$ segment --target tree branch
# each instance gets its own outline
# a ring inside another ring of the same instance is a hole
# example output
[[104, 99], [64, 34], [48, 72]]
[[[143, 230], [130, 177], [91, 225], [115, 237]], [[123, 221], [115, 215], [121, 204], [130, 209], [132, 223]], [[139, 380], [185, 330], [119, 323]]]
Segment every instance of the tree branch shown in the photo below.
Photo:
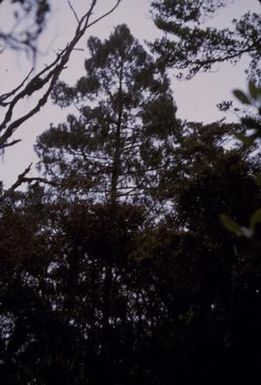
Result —
[[[59, 53], [54, 61], [39, 72], [32, 78], [30, 82], [27, 82], [30, 77], [32, 70], [27, 76], [20, 85], [10, 92], [1, 96], [0, 97], [0, 104], [8, 108], [0, 125], [0, 131], [2, 134], [0, 137], [0, 150], [15, 143], [15, 141], [8, 143], [8, 140], [21, 125], [39, 111], [46, 103], [50, 94], [53, 89], [56, 82], [69, 60], [70, 56], [76, 45], [89, 28], [113, 12], [117, 8], [121, 1], [119, 0], [116, 3], [111, 9], [90, 23], [90, 19], [98, 0], [93, 0], [88, 10], [79, 21], [74, 35], [72, 39], [63, 50]], [[31, 96], [48, 84], [48, 87], [44, 94], [36, 102], [34, 107], [28, 112], [14, 121], [12, 123], [12, 117], [19, 101], [23, 99], [26, 96]], [[4, 101], [10, 98], [13, 98], [8, 102]]]
[[74, 15], [76, 20], [77, 20], [78, 24], [80, 23], [80, 20], [77, 14], [72, 5], [70, 1], [68, 0], [67, 2]]
[[22, 184], [25, 182], [25, 178], [28, 173], [29, 173], [31, 169], [32, 163], [19, 175], [18, 175], [17, 179], [13, 185], [0, 196], [0, 202], [4, 200], [6, 198], [16, 189]]

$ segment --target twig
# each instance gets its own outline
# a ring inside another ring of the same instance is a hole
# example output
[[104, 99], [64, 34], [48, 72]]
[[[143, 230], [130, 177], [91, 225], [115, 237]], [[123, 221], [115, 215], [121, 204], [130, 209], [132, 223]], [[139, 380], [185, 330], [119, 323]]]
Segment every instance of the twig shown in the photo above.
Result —
[[71, 3], [69, 0], [67, 0], [67, 2], [75, 17], [79, 25], [80, 21], [80, 20], [78, 16]]
[[108, 16], [118, 7], [122, 0], [118, 0], [114, 7], [109, 11], [98, 18], [88, 25], [88, 27], [90, 27], [94, 25], [100, 21], [104, 18]]

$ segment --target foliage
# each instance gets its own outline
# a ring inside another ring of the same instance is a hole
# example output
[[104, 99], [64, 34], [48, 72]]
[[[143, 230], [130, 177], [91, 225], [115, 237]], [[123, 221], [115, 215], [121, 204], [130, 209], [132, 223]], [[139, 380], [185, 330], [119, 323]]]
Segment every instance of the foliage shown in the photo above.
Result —
[[67, 121], [57, 126], [52, 126], [38, 138], [36, 149], [45, 171], [45, 176], [50, 176], [53, 183], [62, 184], [62, 189], [69, 191], [71, 199], [76, 192], [81, 197], [115, 201], [126, 199], [132, 201], [145, 200], [149, 198], [148, 191], [155, 191], [157, 187], [157, 174], [159, 169], [164, 168], [168, 160], [167, 154], [176, 145], [179, 134], [179, 127], [175, 117], [176, 108], [171, 95], [169, 81], [164, 71], [158, 69], [153, 59], [130, 33], [126, 25], [119, 25], [105, 42], [93, 37], [89, 39], [88, 44], [91, 56], [85, 63], [86, 75], [79, 80], [75, 87], [69, 87], [63, 83], [59, 83], [54, 90], [52, 99], [62, 107], [76, 103], [78, 114], [67, 116]]
[[[237, 379], [245, 376], [251, 367], [254, 374], [258, 371], [258, 345], [261, 337], [259, 328], [260, 316], [259, 297], [261, 268], [257, 250], [240, 238], [226, 231], [220, 222], [218, 214], [224, 210], [241, 222], [246, 223], [250, 213], [258, 202], [258, 189], [251, 175], [251, 163], [242, 158], [239, 150], [226, 150], [222, 147], [223, 137], [233, 131], [233, 125], [212, 124], [206, 127], [200, 124], [187, 123], [183, 128], [185, 134], [175, 155], [180, 162], [179, 166], [161, 170], [160, 196], [174, 203], [175, 211], [154, 225], [146, 223], [143, 205], [119, 202], [112, 206], [111, 201], [95, 203], [85, 200], [54, 199], [35, 183], [28, 192], [15, 194], [3, 208], [0, 224], [7, 237], [0, 242], [0, 253], [8, 257], [2, 265], [1, 313], [5, 320], [6, 335], [2, 340], [3, 351], [1, 368], [6, 383], [35, 382], [41, 384], [51, 384], [61, 380], [66, 384], [99, 384], [105, 381], [110, 384], [146, 383], [151, 384], [171, 384], [175, 378], [188, 383], [192, 381], [208, 381], [219, 367], [218, 380], [226, 376]], [[16, 234], [22, 234], [20, 241]]]
[[214, 27], [208, 22], [215, 15], [219, 9], [227, 5], [230, 0], [211, 1], [213, 0], [202, 0], [194, 2], [187, 0], [157, 0], [152, 2], [152, 12], [156, 26], [166, 33], [164, 37], [156, 41], [153, 45], [154, 51], [158, 53], [160, 62], [165, 65], [178, 70], [178, 76], [181, 77], [191, 78], [199, 72], [211, 70], [221, 63], [226, 62], [237, 63], [243, 55], [248, 54], [251, 60], [250, 65], [247, 71], [250, 78], [258, 82], [260, 78], [260, 18], [258, 14], [249, 12], [243, 15], [239, 20], [234, 19], [232, 28], [218, 28]]
[[[260, 126], [255, 114], [237, 124], [226, 124], [222, 121], [208, 124], [178, 121], [168, 78], [165, 71], [131, 34], [126, 25], [119, 25], [104, 42], [92, 36], [88, 41], [90, 55], [85, 63], [85, 74], [73, 88], [55, 80], [51, 89], [54, 102], [71, 110], [66, 122], [50, 128], [39, 137], [36, 146], [44, 175], [30, 179], [26, 169], [9, 191], [4, 191], [1, 185], [0, 226], [0, 379], [3, 384], [70, 385], [102, 384], [121, 385], [139, 384], [160, 385], [203, 383], [219, 384], [224, 381], [254, 383], [260, 371], [261, 316], [260, 297], [261, 293], [260, 234], [260, 191], [255, 175], [260, 173], [260, 163], [255, 155]], [[179, 2], [176, 11], [191, 20], [213, 12], [219, 2], [201, 0], [199, 9], [194, 2]], [[259, 103], [259, 90], [250, 82], [248, 94], [234, 92], [246, 106]], [[239, 147], [234, 138], [235, 132], [248, 137], [248, 128], [255, 128], [253, 142]], [[254, 238], [238, 237], [238, 232], [246, 229], [253, 212], [251, 222], [255, 230]], [[64, 50], [54, 66], [54, 73], [69, 57], [70, 52]], [[226, 213], [225, 221], [231, 231], [227, 231], [220, 221], [221, 212]], [[7, 107], [7, 126], [14, 105], [13, 100]], [[80, 26], [70, 49], [86, 29]], [[29, 182], [27, 191], [16, 191], [24, 181]], [[12, 96], [16, 101], [15, 91], [0, 100], [4, 103]], [[22, 95], [28, 94], [28, 85], [22, 85]], [[12, 134], [13, 130], [3, 143], [7, 147]]]
[[[261, 89], [255, 86], [250, 80], [248, 88], [249, 92], [248, 96], [242, 90], [234, 90], [234, 95], [241, 103], [254, 108], [257, 109], [257, 115], [246, 116], [241, 119], [241, 123], [245, 130], [245, 134], [239, 133], [235, 133], [236, 138], [242, 142], [243, 147], [253, 151], [253, 148], [259, 150], [261, 134], [261, 123], [260, 119], [261, 111]], [[260, 205], [252, 212], [249, 218], [248, 227], [241, 226], [226, 214], [221, 214], [221, 219], [225, 227], [230, 231], [239, 236], [244, 236], [253, 239], [259, 237], [259, 233], [258, 228], [260, 228], [261, 220], [261, 210]], [[258, 174], [254, 175], [256, 184], [260, 191], [260, 169]], [[258, 152], [258, 157], [261, 157]]]

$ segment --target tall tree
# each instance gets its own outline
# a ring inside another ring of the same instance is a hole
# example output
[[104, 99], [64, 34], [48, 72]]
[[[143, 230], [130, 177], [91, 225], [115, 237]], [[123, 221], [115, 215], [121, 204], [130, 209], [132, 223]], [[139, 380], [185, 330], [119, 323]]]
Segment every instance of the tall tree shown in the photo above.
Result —
[[[147, 301], [154, 291], [153, 276], [150, 284], [141, 280], [142, 272], [130, 258], [135, 252], [138, 231], [142, 232], [144, 217], [143, 209], [133, 204], [147, 205], [157, 193], [158, 171], [166, 166], [170, 150], [175, 146], [179, 133], [179, 128], [175, 116], [176, 108], [171, 95], [169, 81], [164, 71], [158, 69], [153, 59], [131, 34], [126, 25], [119, 25], [107, 40], [102, 42], [96, 38], [89, 38], [88, 45], [92, 57], [85, 62], [86, 75], [79, 80], [75, 87], [69, 87], [63, 83], [58, 84], [53, 93], [53, 100], [62, 107], [76, 104], [79, 114], [69, 115], [66, 122], [50, 129], [40, 136], [36, 146], [45, 174], [53, 186], [57, 185], [59, 196], [65, 194], [66, 199], [76, 200], [76, 213], [83, 219], [75, 234], [75, 221], [71, 231], [77, 236], [76, 251], [80, 246], [82, 251], [68, 256], [71, 266], [83, 266], [86, 252], [89, 258], [86, 274], [93, 271], [98, 302], [92, 304], [100, 316], [95, 322], [100, 325], [101, 335], [92, 327], [90, 333], [101, 348], [100, 357], [100, 365], [107, 365], [108, 381], [113, 381], [113, 367], [119, 359], [116, 351], [112, 354], [111, 346], [113, 335], [120, 333], [119, 349], [127, 349], [128, 340], [125, 330], [129, 328], [132, 350], [137, 334], [144, 334], [143, 329], [155, 315], [149, 314]], [[78, 198], [84, 201], [93, 200], [100, 202], [89, 206], [85, 203], [77, 209]], [[139, 319], [138, 326], [135, 325], [135, 318]], [[71, 291], [71, 277], [68, 286]], [[162, 306], [157, 298], [157, 306]], [[139, 297], [139, 306], [135, 305]]]
[[36, 148], [46, 175], [50, 175], [52, 183], [59, 183], [65, 190], [86, 196], [113, 203], [121, 201], [145, 201], [157, 186], [157, 170], [166, 166], [169, 151], [177, 141], [179, 130], [175, 116], [176, 108], [172, 98], [169, 81], [164, 71], [159, 69], [153, 59], [131, 34], [126, 25], [119, 25], [107, 40], [103, 41], [93, 37], [89, 39], [88, 44], [91, 56], [85, 63], [86, 75], [79, 80], [75, 87], [69, 87], [63, 83], [58, 84], [53, 93], [53, 100], [62, 107], [75, 104], [79, 113], [69, 115], [66, 122], [55, 127], [53, 126], [38, 138]]

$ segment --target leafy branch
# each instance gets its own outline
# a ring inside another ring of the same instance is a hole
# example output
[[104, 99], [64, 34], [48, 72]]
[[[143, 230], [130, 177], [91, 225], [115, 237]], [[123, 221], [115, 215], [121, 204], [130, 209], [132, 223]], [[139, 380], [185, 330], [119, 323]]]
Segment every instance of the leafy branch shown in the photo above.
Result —
[[[251, 80], [248, 85], [248, 94], [238, 89], [233, 91], [234, 96], [243, 104], [249, 107], [254, 107], [257, 111], [257, 117], [243, 117], [241, 120], [242, 125], [244, 126], [247, 132], [251, 131], [251, 135], [247, 135], [240, 133], [235, 133], [235, 137], [240, 140], [245, 148], [249, 148], [256, 144], [258, 147], [258, 142], [261, 138], [261, 123], [260, 119], [261, 113], [261, 88], [256, 86]], [[256, 226], [261, 223], [261, 207], [258, 207], [251, 215], [249, 221], [249, 226], [248, 228], [240, 226], [236, 221], [226, 214], [224, 213], [220, 215], [220, 219], [227, 230], [233, 233], [238, 236], [243, 236], [250, 239], [254, 237], [255, 233]], [[255, 178], [256, 183], [259, 188], [261, 187], [261, 175], [256, 175]]]

